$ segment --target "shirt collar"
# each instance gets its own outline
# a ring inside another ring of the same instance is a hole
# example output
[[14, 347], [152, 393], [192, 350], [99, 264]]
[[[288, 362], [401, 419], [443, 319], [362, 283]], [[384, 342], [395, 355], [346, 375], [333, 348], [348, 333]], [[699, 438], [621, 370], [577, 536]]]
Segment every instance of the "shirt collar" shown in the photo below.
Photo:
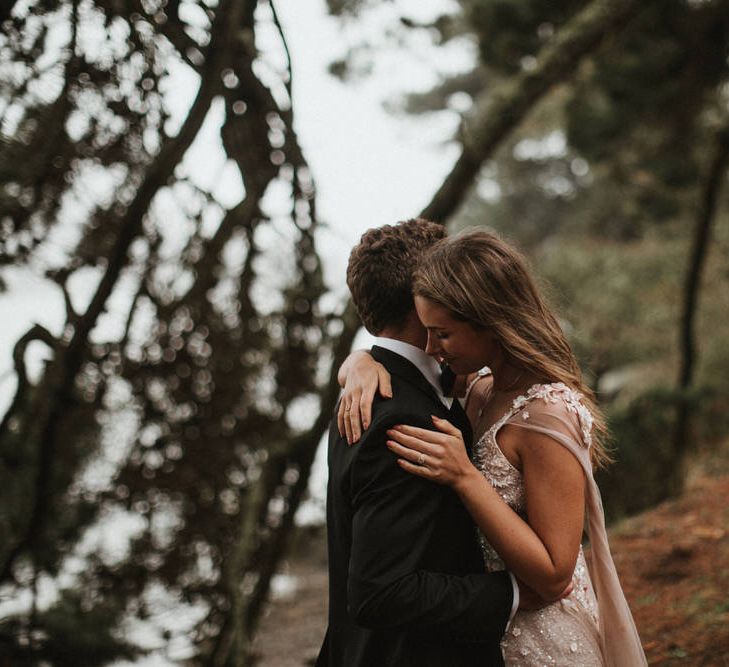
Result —
[[425, 378], [432, 385], [441, 401], [450, 409], [454, 398], [444, 396], [443, 392], [440, 385], [440, 379], [441, 371], [440, 366], [434, 358], [428, 355], [420, 348], [400, 340], [384, 337], [376, 337], [373, 344], [388, 350], [403, 357], [415, 365]]

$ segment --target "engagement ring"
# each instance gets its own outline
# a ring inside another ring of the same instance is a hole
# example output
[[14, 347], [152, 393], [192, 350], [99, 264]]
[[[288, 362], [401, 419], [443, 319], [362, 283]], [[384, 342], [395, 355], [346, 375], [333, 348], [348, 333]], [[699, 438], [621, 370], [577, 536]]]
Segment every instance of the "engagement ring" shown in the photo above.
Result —
[[417, 460], [418, 465], [423, 466], [425, 465], [425, 456], [421, 453], [420, 453]]

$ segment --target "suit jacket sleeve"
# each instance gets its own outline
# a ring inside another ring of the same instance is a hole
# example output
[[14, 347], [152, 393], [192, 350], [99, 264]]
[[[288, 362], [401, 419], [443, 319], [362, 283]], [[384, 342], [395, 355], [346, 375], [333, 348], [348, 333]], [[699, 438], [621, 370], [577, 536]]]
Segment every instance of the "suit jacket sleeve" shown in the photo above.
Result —
[[443, 636], [456, 640], [492, 642], [500, 640], [509, 616], [514, 593], [507, 572], [474, 574], [459, 576], [419, 569], [431, 541], [439, 537], [433, 533], [440, 506], [451, 490], [403, 471], [385, 445], [387, 429], [398, 423], [408, 423], [431, 429], [432, 424], [424, 424], [422, 417], [400, 415], [372, 425], [360, 443], [356, 459], [351, 470], [353, 529], [348, 584], [349, 611], [360, 625], [373, 628], [399, 627], [423, 633], [430, 637]]

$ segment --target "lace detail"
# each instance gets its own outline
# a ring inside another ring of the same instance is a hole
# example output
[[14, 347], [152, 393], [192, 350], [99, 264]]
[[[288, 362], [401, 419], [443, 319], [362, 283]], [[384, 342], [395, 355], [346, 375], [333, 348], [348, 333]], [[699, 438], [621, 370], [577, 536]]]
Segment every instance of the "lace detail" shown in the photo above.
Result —
[[[584, 556], [580, 549], [573, 579], [575, 591], [567, 598], [537, 611], [519, 611], [502, 639], [501, 645], [506, 667], [516, 666], [533, 667], [545, 665], [592, 667], [602, 667], [603, 663], [599, 643], [597, 605], [587, 571]], [[578, 590], [585, 594], [579, 595]]]
[[[590, 447], [592, 443], [592, 430], [594, 419], [588, 408], [582, 403], [583, 395], [577, 391], [560, 382], [561, 383], [537, 384], [533, 385], [526, 393], [516, 398], [512, 404], [512, 412], [518, 411], [534, 398], [541, 399], [546, 403], [555, 404], [562, 400], [568, 411], [577, 415], [585, 446]], [[526, 412], [524, 419], [529, 419], [528, 411]]]
[[[503, 419], [491, 427], [477, 443], [474, 448], [473, 453], [474, 464], [512, 509], [525, 518], [525, 502], [524, 489], [520, 472], [510, 463], [496, 443], [495, 434], [503, 423]], [[480, 531], [478, 537], [487, 571], [504, 570], [505, 566], [502, 560]]]
[[[518, 611], [501, 643], [506, 667], [546, 665], [579, 665], [583, 667], [601, 667], [603, 663], [599, 639], [598, 606], [583, 553], [580, 547], [572, 582], [574, 587], [570, 597], [537, 611]], [[541, 399], [551, 404], [563, 401], [569, 411], [577, 414], [586, 446], [590, 445], [589, 434], [592, 424], [592, 417], [580, 401], [581, 394], [560, 383], [545, 385], [534, 385], [526, 393], [513, 401], [511, 409], [478, 439], [473, 451], [474, 464], [509, 506], [525, 519], [526, 499], [522, 474], [508, 460], [499, 447], [496, 438], [498, 431], [533, 399]], [[479, 540], [486, 570], [490, 572], [505, 569], [505, 563], [479, 531]], [[526, 422], [530, 419], [529, 411], [523, 409], [520, 418]]]
[[497, 490], [504, 500], [519, 514], [523, 514], [525, 510], [525, 499], [521, 473], [510, 463], [497, 444], [495, 434], [503, 424], [503, 419], [491, 427], [476, 444], [473, 455], [475, 465]]

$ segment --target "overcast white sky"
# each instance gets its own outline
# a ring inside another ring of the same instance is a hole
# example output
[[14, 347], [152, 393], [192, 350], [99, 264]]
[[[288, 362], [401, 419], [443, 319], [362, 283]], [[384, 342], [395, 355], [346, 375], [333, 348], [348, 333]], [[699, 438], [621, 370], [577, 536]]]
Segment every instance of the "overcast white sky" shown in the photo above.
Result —
[[322, 219], [331, 224], [331, 232], [321, 245], [332, 274], [343, 272], [349, 250], [365, 229], [414, 216], [425, 206], [458, 155], [456, 146], [446, 143], [457, 126], [458, 116], [451, 111], [425, 117], [395, 116], [383, 109], [383, 102], [407, 91], [426, 89], [437, 80], [437, 73], [464, 69], [472, 62], [473, 50], [462, 44], [443, 50], [434, 49], [425, 33], [414, 37], [412, 45], [417, 52], [393, 48], [380, 50], [371, 76], [356, 83], [343, 84], [326, 73], [327, 65], [343, 53], [347, 40], [363, 34], [376, 38], [389, 26], [396, 25], [398, 8], [402, 7], [410, 17], [422, 20], [434, 17], [434, 8], [451, 6], [449, 2], [423, 2], [415, 0], [381, 4], [364, 28], [358, 24], [345, 31], [337, 19], [325, 17], [323, 0], [286, 0], [277, 3], [294, 61], [294, 97], [299, 134], [318, 183], [318, 201]]

